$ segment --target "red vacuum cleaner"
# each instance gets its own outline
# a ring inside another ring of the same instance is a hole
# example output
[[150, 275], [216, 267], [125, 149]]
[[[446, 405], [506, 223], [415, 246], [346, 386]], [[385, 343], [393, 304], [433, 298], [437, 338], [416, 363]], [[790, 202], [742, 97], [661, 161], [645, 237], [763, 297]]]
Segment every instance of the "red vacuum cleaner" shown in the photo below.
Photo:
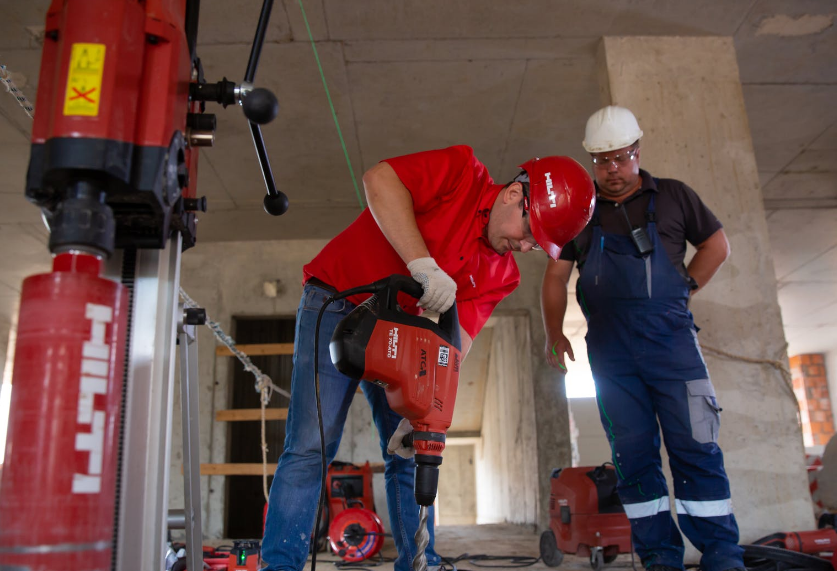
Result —
[[580, 467], [557, 469], [552, 473], [549, 509], [550, 515], [550, 528], [540, 536], [540, 554], [545, 564], [551, 567], [560, 566], [566, 553], [589, 557], [593, 571], [600, 571], [604, 565], [613, 562], [619, 553], [630, 553], [632, 549], [630, 524], [616, 491], [617, 479], [614, 467], [610, 463], [595, 467]]
[[359, 562], [372, 557], [381, 550], [384, 540], [384, 526], [375, 511], [372, 483], [372, 471], [368, 462], [361, 466], [333, 461], [327, 473], [326, 489], [329, 513], [331, 521], [328, 531], [329, 542], [334, 553], [348, 562]]

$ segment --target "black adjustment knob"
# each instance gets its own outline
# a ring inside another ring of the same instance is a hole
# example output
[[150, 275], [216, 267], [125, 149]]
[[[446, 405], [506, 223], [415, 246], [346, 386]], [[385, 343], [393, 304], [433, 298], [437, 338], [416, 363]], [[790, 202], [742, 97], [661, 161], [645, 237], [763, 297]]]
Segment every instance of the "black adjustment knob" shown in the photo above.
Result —
[[265, 197], [263, 202], [265, 211], [269, 214], [276, 216], [282, 215], [287, 211], [289, 206], [288, 198], [282, 191], [275, 195], [267, 194]]
[[183, 203], [183, 207], [185, 211], [190, 212], [200, 211], [201, 212], [206, 212], [207, 208], [207, 200], [205, 196], [198, 198], [184, 198]]
[[187, 308], [184, 312], [184, 323], [188, 325], [204, 325], [206, 322], [206, 313], [205, 309], [201, 308]]
[[262, 88], [257, 88], [249, 92], [243, 100], [242, 104], [245, 116], [254, 123], [261, 125], [269, 123], [278, 116], [279, 106], [278, 101], [275, 95], [269, 90]]
[[187, 126], [192, 129], [206, 131], [216, 131], [216, 115], [209, 113], [187, 113]]

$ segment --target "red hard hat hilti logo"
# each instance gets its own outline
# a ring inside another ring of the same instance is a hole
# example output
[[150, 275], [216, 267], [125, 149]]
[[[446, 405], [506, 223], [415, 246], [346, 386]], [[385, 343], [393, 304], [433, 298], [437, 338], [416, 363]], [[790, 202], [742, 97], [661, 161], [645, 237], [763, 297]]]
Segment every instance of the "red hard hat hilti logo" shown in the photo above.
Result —
[[78, 404], [77, 423], [81, 425], [90, 425], [89, 431], [77, 430], [75, 440], [75, 450], [89, 453], [87, 473], [73, 473], [72, 494], [86, 494], [99, 493], [101, 489], [101, 479], [103, 463], [103, 449], [106, 418], [105, 411], [94, 409], [95, 395], [103, 395], [107, 393], [110, 364], [110, 346], [105, 341], [106, 325], [112, 322], [113, 312], [111, 307], [89, 303], [85, 306], [85, 317], [91, 321], [91, 329], [90, 340], [83, 344]]
[[547, 192], [548, 197], [551, 209], [557, 207], [557, 201], [555, 193], [553, 189], [553, 183], [551, 179], [551, 172], [545, 173]]

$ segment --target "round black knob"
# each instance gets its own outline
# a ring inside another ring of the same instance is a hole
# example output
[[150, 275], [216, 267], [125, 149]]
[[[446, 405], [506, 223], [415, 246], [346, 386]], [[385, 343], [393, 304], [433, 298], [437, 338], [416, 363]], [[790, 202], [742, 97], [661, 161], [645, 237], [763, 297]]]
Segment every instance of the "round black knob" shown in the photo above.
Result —
[[276, 96], [269, 90], [262, 88], [257, 88], [249, 92], [243, 100], [243, 108], [245, 116], [252, 122], [260, 125], [269, 123], [278, 116], [279, 105]]
[[288, 198], [283, 192], [278, 192], [277, 195], [266, 194], [263, 202], [265, 211], [269, 214], [276, 216], [282, 215], [287, 211], [289, 206]]

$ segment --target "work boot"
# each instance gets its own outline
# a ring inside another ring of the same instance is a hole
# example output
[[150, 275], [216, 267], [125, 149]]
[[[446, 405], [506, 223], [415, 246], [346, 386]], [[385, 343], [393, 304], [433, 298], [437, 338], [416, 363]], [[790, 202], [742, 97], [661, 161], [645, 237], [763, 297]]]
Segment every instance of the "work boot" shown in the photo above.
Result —
[[673, 567], [660, 564], [654, 564], [647, 567], [647, 571], [683, 571], [682, 567], [678, 568]]

